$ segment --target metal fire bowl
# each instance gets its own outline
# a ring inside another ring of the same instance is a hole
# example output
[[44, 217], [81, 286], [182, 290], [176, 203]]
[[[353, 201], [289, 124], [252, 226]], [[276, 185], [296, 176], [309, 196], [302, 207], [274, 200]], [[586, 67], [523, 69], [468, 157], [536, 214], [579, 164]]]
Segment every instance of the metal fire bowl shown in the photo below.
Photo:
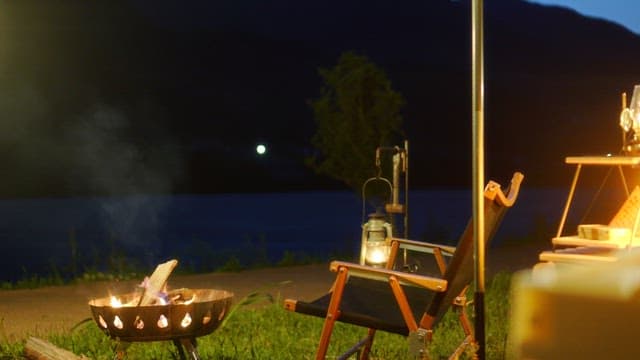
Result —
[[[185, 338], [193, 338], [210, 334], [218, 327], [228, 312], [233, 300], [233, 293], [224, 290], [206, 289], [184, 289], [170, 292], [170, 295], [182, 291], [185, 298], [189, 299], [193, 293], [197, 296], [191, 304], [178, 304], [143, 306], [133, 306], [111, 307], [111, 297], [95, 299], [89, 302], [94, 320], [100, 329], [112, 338], [127, 342], [142, 341], [155, 341]], [[123, 304], [133, 301], [139, 294], [131, 293], [118, 296], [118, 298]]]

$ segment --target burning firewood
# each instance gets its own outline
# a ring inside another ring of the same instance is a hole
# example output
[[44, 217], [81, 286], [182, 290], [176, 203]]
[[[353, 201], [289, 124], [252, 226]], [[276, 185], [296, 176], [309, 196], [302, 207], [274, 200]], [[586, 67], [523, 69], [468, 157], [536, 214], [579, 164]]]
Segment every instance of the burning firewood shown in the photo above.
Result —
[[144, 306], [151, 305], [157, 301], [159, 294], [165, 291], [166, 285], [169, 277], [171, 273], [178, 264], [177, 260], [174, 259], [158, 265], [150, 277], [143, 282], [143, 293], [139, 301], [138, 306]]

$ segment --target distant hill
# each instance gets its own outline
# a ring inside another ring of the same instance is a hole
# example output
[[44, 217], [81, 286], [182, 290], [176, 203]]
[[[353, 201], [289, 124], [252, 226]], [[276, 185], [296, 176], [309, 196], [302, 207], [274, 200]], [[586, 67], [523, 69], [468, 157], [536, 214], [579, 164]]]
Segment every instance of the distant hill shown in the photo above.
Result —
[[[301, 190], [342, 187], [333, 181], [315, 175], [301, 163], [310, 150], [308, 141], [315, 127], [307, 101], [318, 96], [321, 85], [316, 68], [333, 66], [341, 52], [351, 50], [366, 55], [388, 73], [395, 89], [406, 97], [405, 126], [411, 149], [411, 184], [414, 188], [437, 186], [467, 186], [471, 178], [470, 19], [469, 1], [348, 1], [330, 0], [319, 2], [238, 0], [181, 2], [177, 0], [83, 1], [50, 2], [27, 0], [0, 4], [0, 158], [10, 174], [0, 185], [0, 196], [27, 196], [105, 194], [133, 192], [232, 192]], [[573, 11], [515, 0], [485, 1], [485, 47], [487, 176], [507, 180], [514, 169], [524, 171], [529, 186], [566, 184], [570, 172], [563, 163], [564, 156], [571, 154], [617, 152], [620, 147], [618, 121], [621, 94], [640, 82], [640, 37], [615, 24], [581, 16]], [[259, 159], [252, 150], [257, 142], [267, 142], [271, 153]]]

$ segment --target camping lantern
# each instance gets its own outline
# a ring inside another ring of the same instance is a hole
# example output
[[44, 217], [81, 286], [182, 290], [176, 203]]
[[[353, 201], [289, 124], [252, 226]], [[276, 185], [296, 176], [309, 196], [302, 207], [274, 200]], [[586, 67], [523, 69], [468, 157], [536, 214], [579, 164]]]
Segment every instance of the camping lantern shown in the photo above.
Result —
[[[408, 142], [405, 141], [404, 148], [383, 146], [376, 149], [375, 158], [376, 176], [366, 180], [362, 186], [362, 232], [360, 258], [360, 264], [381, 267], [385, 266], [389, 258], [391, 249], [390, 240], [394, 235], [390, 222], [396, 224], [394, 214], [404, 214], [404, 223], [402, 227], [404, 231], [404, 236], [407, 237], [408, 227], [407, 217], [408, 185], [407, 175], [408, 171]], [[382, 152], [393, 152], [393, 183], [382, 176]], [[400, 204], [400, 197], [399, 193], [401, 173], [404, 173], [405, 185], [404, 204]], [[369, 214], [367, 222], [364, 223], [367, 206], [376, 210]]]
[[384, 214], [377, 212], [369, 214], [369, 220], [362, 225], [362, 238], [360, 260], [360, 264], [380, 267], [385, 265], [389, 257], [390, 249], [390, 244], [388, 240], [392, 235], [392, 227], [386, 220]]
[[636, 154], [640, 153], [640, 85], [635, 85], [630, 105], [627, 108], [626, 99], [626, 93], [622, 93], [622, 111], [620, 117], [620, 125], [623, 131], [623, 152], [631, 154]]

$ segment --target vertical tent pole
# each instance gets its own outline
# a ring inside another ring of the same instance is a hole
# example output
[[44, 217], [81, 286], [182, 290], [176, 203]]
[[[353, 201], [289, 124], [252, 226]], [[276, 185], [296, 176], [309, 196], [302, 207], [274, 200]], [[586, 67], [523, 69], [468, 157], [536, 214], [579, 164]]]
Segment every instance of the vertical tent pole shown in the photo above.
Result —
[[474, 250], [475, 265], [474, 269], [475, 279], [475, 290], [474, 299], [475, 319], [474, 323], [475, 337], [478, 344], [477, 356], [479, 360], [485, 360], [485, 320], [484, 316], [485, 310], [484, 298], [485, 286], [485, 231], [483, 191], [484, 183], [484, 91], [483, 38], [483, 0], [472, 0], [472, 138], [472, 152], [473, 156], [472, 167], [472, 191]]

